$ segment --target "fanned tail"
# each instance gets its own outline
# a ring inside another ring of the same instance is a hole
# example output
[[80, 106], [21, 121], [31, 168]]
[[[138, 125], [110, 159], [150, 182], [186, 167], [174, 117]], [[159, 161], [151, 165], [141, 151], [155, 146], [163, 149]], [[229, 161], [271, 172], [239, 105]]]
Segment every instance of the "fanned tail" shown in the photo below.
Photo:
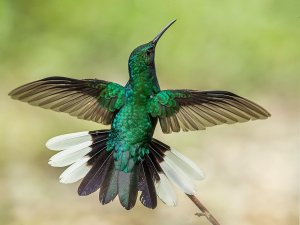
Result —
[[113, 155], [114, 151], [107, 151], [106, 146], [110, 130], [98, 130], [100, 131], [81, 132], [63, 135], [50, 139], [46, 145], [50, 150], [61, 151], [51, 157], [49, 161], [50, 165], [58, 167], [69, 166], [60, 176], [60, 182], [65, 183], [72, 183], [82, 179], [78, 189], [78, 194], [82, 196], [88, 195], [100, 189], [99, 196], [100, 202], [104, 205], [114, 200], [118, 195], [121, 205], [126, 209], [131, 209], [136, 203], [138, 192], [141, 192], [139, 199], [144, 206], [154, 209], [157, 205], [157, 196], [167, 205], [172, 206], [176, 206], [176, 195], [171, 181], [188, 195], [194, 195], [196, 191], [191, 180], [204, 178], [202, 171], [188, 158], [165, 144], [153, 138], [149, 146], [149, 154], [146, 154], [143, 160], [136, 164], [130, 172], [126, 172], [116, 169]]

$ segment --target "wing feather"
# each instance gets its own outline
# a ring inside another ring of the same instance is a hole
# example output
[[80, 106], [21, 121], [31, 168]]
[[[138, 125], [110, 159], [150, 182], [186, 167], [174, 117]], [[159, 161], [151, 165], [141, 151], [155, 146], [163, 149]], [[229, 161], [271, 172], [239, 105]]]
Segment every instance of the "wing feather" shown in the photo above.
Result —
[[184, 90], [164, 90], [155, 95], [148, 103], [148, 112], [154, 117], [158, 117], [163, 131], [165, 133], [178, 132], [181, 130], [185, 131], [204, 130], [205, 128], [221, 124], [229, 124], [241, 122], [245, 122], [250, 120], [265, 119], [269, 117], [270, 113], [262, 107], [255, 103], [247, 99], [226, 91], [206, 91]]
[[9, 93], [12, 98], [28, 103], [35, 106], [39, 106], [46, 109], [51, 109], [55, 111], [69, 113], [69, 114], [78, 118], [105, 124], [110, 124], [115, 113], [124, 103], [124, 87], [115, 83], [94, 79], [87, 79], [81, 80], [63, 77], [50, 77], [29, 83], [17, 88]]

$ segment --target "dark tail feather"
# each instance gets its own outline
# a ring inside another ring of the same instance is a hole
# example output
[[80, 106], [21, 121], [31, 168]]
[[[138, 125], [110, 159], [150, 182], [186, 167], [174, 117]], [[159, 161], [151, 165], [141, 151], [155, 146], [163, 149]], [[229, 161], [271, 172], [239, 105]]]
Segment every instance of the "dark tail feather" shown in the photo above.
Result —
[[129, 210], [135, 205], [137, 197], [138, 191], [141, 191], [140, 200], [143, 205], [149, 208], [154, 209], [157, 205], [157, 197], [154, 182], [155, 180], [159, 179], [156, 170], [151, 162], [148, 156], [144, 161], [134, 167], [134, 168], [130, 173], [126, 173], [122, 171], [116, 170], [112, 163], [112, 166], [107, 173], [105, 178], [102, 184], [99, 196], [99, 200], [103, 205], [108, 203], [114, 200], [117, 195], [119, 195], [119, 200], [123, 207]]
[[94, 164], [92, 168], [84, 178], [81, 183], [78, 189], [78, 194], [82, 196], [88, 195], [98, 190], [101, 186], [107, 173], [109, 168], [110, 168], [109, 164], [113, 164], [113, 158], [111, 153], [104, 150], [99, 155], [95, 164]]
[[157, 197], [154, 182], [157, 177], [154, 176], [156, 170], [155, 170], [152, 165], [150, 161], [149, 163], [150, 158], [147, 157], [141, 164], [139, 183], [139, 191], [141, 191], [140, 200], [143, 205], [147, 207], [152, 209], [156, 208], [157, 204]]
[[106, 152], [106, 144], [109, 134], [109, 130], [99, 130], [95, 131], [88, 132], [92, 138], [91, 151], [86, 155], [91, 158], [88, 160], [87, 165], [92, 167], [82, 181], [78, 189], [78, 194], [82, 196], [88, 195], [98, 190], [101, 186], [106, 176], [109, 171], [110, 165], [113, 164], [113, 159], [112, 152]]
[[128, 210], [134, 207], [134, 206], [136, 202], [138, 191], [138, 182], [140, 166], [139, 165], [135, 165], [131, 172], [125, 173], [127, 172], [119, 171], [118, 174], [118, 193], [120, 202], [123, 207]]
[[108, 203], [114, 200], [118, 193], [118, 177], [119, 171], [117, 170], [115, 170], [114, 165], [112, 162], [111, 164], [112, 169], [111, 167], [109, 174], [106, 176], [99, 194], [99, 199], [100, 201], [103, 205]]

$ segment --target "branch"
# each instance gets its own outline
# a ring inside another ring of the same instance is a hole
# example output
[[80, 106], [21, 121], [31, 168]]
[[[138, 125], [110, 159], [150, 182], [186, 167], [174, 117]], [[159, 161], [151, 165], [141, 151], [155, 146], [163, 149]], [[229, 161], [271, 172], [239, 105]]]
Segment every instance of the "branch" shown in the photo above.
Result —
[[209, 221], [214, 225], [220, 225], [219, 223], [214, 217], [208, 210], [200, 201], [195, 195], [192, 195], [186, 194], [194, 203], [201, 211], [203, 213], [197, 213], [194, 215], [200, 216], [204, 215], [207, 219]]

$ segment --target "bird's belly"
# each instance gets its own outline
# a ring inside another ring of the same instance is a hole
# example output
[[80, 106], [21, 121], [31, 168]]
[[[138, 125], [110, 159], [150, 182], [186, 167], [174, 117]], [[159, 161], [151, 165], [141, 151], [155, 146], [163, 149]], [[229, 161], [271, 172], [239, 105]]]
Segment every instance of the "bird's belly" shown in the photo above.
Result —
[[123, 107], [119, 112], [114, 119], [112, 126], [111, 132], [108, 143], [110, 149], [114, 151], [115, 165], [117, 169], [125, 171], [130, 171], [136, 163], [143, 159], [144, 155], [149, 152], [148, 145], [150, 141], [153, 134], [153, 125], [150, 117], [145, 108], [145, 109], [141, 107], [137, 109], [133, 107]]

